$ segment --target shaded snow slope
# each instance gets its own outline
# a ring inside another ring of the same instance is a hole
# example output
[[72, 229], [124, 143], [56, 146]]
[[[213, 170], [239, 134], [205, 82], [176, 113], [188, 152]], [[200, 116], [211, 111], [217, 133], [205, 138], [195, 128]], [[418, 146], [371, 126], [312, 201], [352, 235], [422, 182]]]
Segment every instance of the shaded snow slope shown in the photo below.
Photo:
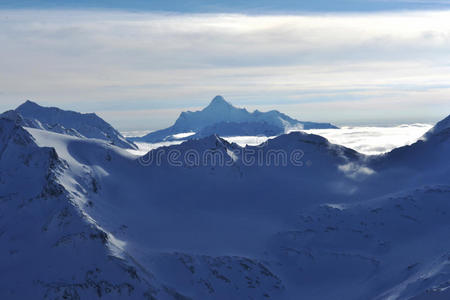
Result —
[[441, 178], [450, 178], [450, 126], [450, 116], [432, 127], [421, 139], [410, 145], [397, 148], [383, 155], [377, 156], [372, 159], [371, 167], [377, 170], [383, 170], [383, 174], [395, 178], [395, 182], [404, 181], [409, 181], [415, 184], [419, 184], [423, 182], [423, 178], [428, 178], [426, 183], [441, 182]]
[[136, 145], [125, 138], [109, 124], [99, 117], [94, 113], [83, 114], [72, 111], [67, 111], [54, 107], [43, 107], [31, 101], [28, 100], [14, 110], [23, 117], [22, 125], [29, 127], [47, 130], [53, 132], [67, 134], [80, 137], [94, 138], [107, 141], [114, 145], [128, 149], [137, 149]]
[[[77, 183], [76, 178], [71, 178], [71, 183], [78, 188], [77, 192], [68, 190], [63, 180], [65, 172], [72, 167], [59, 157], [54, 148], [38, 146], [34, 138], [13, 120], [0, 119], [0, 259], [2, 270], [2, 279], [0, 283], [0, 299], [63, 299], [124, 298], [131, 298], [139, 293], [142, 295], [152, 287], [135, 276], [137, 266], [125, 256], [122, 250], [118, 248], [111, 234], [105, 231], [83, 211], [76, 201], [92, 192], [92, 188], [83, 182]], [[133, 297], [138, 300], [143, 297]]]
[[449, 136], [450, 134], [450, 115], [444, 119], [438, 122], [430, 131], [425, 134], [424, 139], [429, 138], [433, 136], [440, 136], [438, 135], [445, 136]]
[[200, 111], [190, 112], [192, 111], [182, 112], [174, 125], [168, 128], [151, 133], [139, 138], [132, 138], [136, 141], [149, 142], [158, 142], [176, 139], [177, 134], [189, 132], [196, 132], [196, 135], [189, 136], [189, 138], [200, 138], [215, 134], [222, 136], [261, 135], [270, 136], [282, 134], [291, 129], [314, 129], [337, 128], [329, 123], [320, 123], [299, 121], [275, 110], [267, 112], [261, 112], [257, 110], [251, 113], [244, 108], [237, 108], [228, 102], [221, 96], [216, 96], [207, 107]]
[[[14, 276], [3, 281], [0, 291], [11, 299], [27, 298], [29, 290], [52, 299], [70, 293], [92, 298], [101, 298], [198, 299], [353, 299], [437, 299], [446, 293], [449, 280], [450, 179], [448, 159], [450, 141], [442, 130], [425, 140], [378, 157], [368, 157], [348, 148], [332, 144], [320, 136], [298, 132], [282, 135], [257, 146], [241, 147], [214, 135], [152, 150], [141, 158], [105, 142], [17, 126], [17, 121], [2, 119], [0, 125], [1, 200], [1, 216], [9, 216], [0, 220], [2, 259]], [[57, 186], [58, 192], [40, 193], [46, 185]], [[24, 247], [36, 243], [35, 250]]]
[[274, 271], [282, 278], [288, 278], [289, 286], [295, 287], [298, 293], [308, 299], [406, 299], [423, 294], [429, 294], [431, 299], [442, 299], [437, 296], [450, 286], [450, 242], [448, 238], [450, 234], [450, 185], [432, 185], [352, 204], [343, 204], [323, 205], [311, 212], [299, 214], [297, 224], [291, 230], [279, 233], [272, 241], [272, 248], [279, 263]]

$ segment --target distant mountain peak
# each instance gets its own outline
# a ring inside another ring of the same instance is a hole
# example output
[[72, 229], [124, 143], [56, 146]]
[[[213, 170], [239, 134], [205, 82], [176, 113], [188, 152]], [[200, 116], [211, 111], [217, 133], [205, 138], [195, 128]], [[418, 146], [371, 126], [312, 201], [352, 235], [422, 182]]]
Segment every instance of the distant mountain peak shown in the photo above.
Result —
[[37, 103], [31, 100], [28, 100], [28, 99], [17, 108], [31, 107], [35, 107], [40, 106]]
[[[55, 113], [56, 111], [63, 112], [65, 111], [57, 107], [51, 107], [43, 106], [31, 100], [28, 99], [20, 105], [15, 109], [18, 112], [25, 118], [26, 118], [28, 114], [42, 113], [46, 112], [50, 112]], [[75, 113], [77, 112], [72, 112]]]
[[143, 137], [132, 138], [134, 141], [157, 142], [171, 140], [173, 136], [182, 133], [193, 132], [197, 133], [189, 136], [189, 139], [195, 138], [199, 138], [216, 134], [223, 136], [237, 136], [260, 135], [270, 136], [282, 134], [291, 128], [315, 129], [338, 128], [329, 123], [319, 123], [302, 121], [296, 120], [278, 111], [274, 110], [266, 112], [261, 112], [257, 110], [250, 112], [243, 108], [239, 108], [234, 106], [223, 98], [220, 94], [212, 99], [209, 105], [202, 110], [196, 111], [182, 112], [179, 117], [171, 127], [153, 132]]
[[[108, 123], [94, 113], [81, 113], [67, 110], [63, 110], [56, 107], [44, 107], [30, 100], [27, 100], [15, 109], [16, 113], [21, 115], [23, 119], [22, 125], [29, 127], [41, 129], [80, 137], [93, 138], [104, 140], [114, 145], [127, 149], [137, 149], [136, 145], [126, 139]], [[12, 113], [9, 113], [9, 117], [12, 118]]]
[[184, 143], [188, 146], [187, 148], [191, 149], [192, 147], [196, 147], [196, 148], [200, 147], [211, 148], [215, 147], [226, 148], [231, 145], [230, 143], [216, 134], [213, 134], [208, 136], [193, 140], [189, 140]]
[[234, 106], [223, 98], [221, 95], [218, 95], [214, 97], [210, 103], [205, 109], [217, 109], [230, 108], [234, 108]]

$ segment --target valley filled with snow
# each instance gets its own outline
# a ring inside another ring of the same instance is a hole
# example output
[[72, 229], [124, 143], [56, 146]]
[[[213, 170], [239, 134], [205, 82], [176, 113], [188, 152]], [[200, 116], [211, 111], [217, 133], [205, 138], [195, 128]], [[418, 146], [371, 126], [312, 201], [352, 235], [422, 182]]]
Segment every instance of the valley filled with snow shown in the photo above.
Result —
[[[404, 135], [413, 127], [391, 129], [391, 139], [382, 138], [381, 129], [359, 128], [327, 129], [321, 132], [325, 137], [305, 131], [267, 131], [263, 137], [249, 125], [250, 135], [235, 134], [235, 125], [219, 123], [203, 128], [205, 137], [187, 133], [195, 130], [183, 127], [181, 132], [168, 130], [178, 138], [150, 144], [135, 140], [137, 146], [96, 115], [72, 114], [68, 123], [67, 112], [26, 103], [32, 110], [17, 109], [0, 115], [0, 264], [1, 268], [0, 299], [356, 299], [449, 299], [450, 292], [450, 115], [431, 128], [417, 124], [413, 134]], [[229, 106], [219, 98], [213, 107], [229, 110]], [[222, 131], [234, 133], [225, 139], [219, 135]], [[268, 122], [264, 130], [270, 129], [273, 123]]]

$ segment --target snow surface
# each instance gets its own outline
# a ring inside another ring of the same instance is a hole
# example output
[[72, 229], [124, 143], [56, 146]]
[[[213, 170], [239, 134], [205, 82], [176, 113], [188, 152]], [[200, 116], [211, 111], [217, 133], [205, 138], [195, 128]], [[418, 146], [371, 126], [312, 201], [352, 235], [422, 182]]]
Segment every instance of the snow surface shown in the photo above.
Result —
[[20, 114], [23, 118], [22, 125], [28, 127], [42, 129], [58, 133], [61, 133], [75, 136], [100, 139], [108, 141], [114, 145], [128, 149], [137, 149], [137, 146], [123, 137], [120, 133], [109, 124], [93, 113], [86, 114], [70, 111], [66, 111], [53, 107], [43, 107], [31, 101], [27, 101], [15, 109], [15, 112]]
[[172, 135], [172, 138], [175, 139], [184, 139], [195, 134], [195, 132], [186, 132], [184, 133], [180, 133]]
[[[7, 274], [0, 282], [0, 299], [97, 299], [424, 299], [446, 299], [450, 284], [450, 175], [450, 127], [445, 125], [448, 119], [415, 143], [379, 156], [367, 156], [345, 147], [333, 144], [323, 137], [294, 131], [271, 139], [262, 145], [242, 147], [214, 135], [152, 150], [141, 158], [106, 141], [67, 135], [34, 128], [24, 128], [16, 118], [2, 116], [0, 120], [0, 265]], [[210, 161], [191, 164], [185, 158], [180, 165], [171, 164], [171, 152], [184, 158], [193, 153], [213, 153], [228, 159], [226, 164], [214, 164]], [[299, 153], [302, 164], [275, 164], [272, 153]], [[262, 156], [261, 163], [245, 163], [248, 152]]]

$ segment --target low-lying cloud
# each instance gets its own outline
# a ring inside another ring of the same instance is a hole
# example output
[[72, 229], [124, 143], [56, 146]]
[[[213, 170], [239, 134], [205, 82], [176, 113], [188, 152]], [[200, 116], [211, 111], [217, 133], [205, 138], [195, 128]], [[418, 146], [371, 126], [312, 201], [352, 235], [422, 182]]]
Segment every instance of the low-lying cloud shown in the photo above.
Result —
[[353, 149], [361, 153], [372, 155], [384, 153], [398, 147], [411, 144], [417, 141], [425, 132], [429, 130], [432, 126], [428, 124], [410, 124], [391, 127], [343, 127], [339, 129], [307, 130], [306, 132], [320, 135], [326, 138], [332, 143], [339, 144]]
[[[428, 124], [405, 124], [405, 125], [386, 127], [343, 127], [339, 129], [321, 129], [307, 130], [304, 132], [320, 135], [328, 139], [331, 143], [345, 146], [364, 154], [371, 155], [381, 154], [396, 148], [414, 143], [424, 135], [432, 126]], [[255, 136], [238, 136], [234, 137], [224, 137], [224, 139], [231, 143], [235, 143], [243, 147], [247, 145], [254, 146], [263, 144], [270, 138], [275, 137]], [[129, 150], [134, 154], [139, 155], [143, 155], [149, 151], [161, 147], [179, 144], [184, 141], [176, 141], [157, 143], [137, 143], [140, 150]], [[351, 174], [359, 175], [364, 174], [370, 174], [370, 170], [360, 168], [354, 165], [346, 165], [342, 167], [342, 171]]]
[[[384, 153], [396, 148], [414, 143], [426, 133], [433, 125], [416, 123], [418, 124], [406, 124], [397, 126], [383, 127], [376, 126], [352, 127], [347, 126], [337, 129], [323, 129], [303, 130], [305, 132], [322, 136], [328, 139], [331, 143], [345, 146], [364, 154], [372, 155]], [[234, 142], [241, 146], [250, 145], [258, 145], [266, 141], [268, 137], [258, 136], [241, 136], [237, 137], [224, 137], [230, 142]]]

